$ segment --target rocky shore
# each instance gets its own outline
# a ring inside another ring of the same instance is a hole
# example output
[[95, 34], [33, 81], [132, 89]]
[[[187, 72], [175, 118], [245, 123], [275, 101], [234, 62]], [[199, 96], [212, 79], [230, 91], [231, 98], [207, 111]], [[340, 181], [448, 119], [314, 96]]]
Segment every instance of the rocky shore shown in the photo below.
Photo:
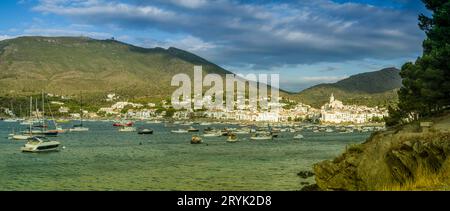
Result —
[[450, 190], [450, 115], [446, 115], [442, 117], [426, 120], [433, 123], [431, 127], [426, 129], [420, 127], [420, 123], [416, 122], [399, 128], [394, 128], [387, 131], [374, 133], [365, 143], [348, 147], [345, 153], [331, 161], [324, 161], [314, 165], [314, 169], [316, 184], [304, 188], [303, 190], [354, 190], [358, 191], [363, 190]]

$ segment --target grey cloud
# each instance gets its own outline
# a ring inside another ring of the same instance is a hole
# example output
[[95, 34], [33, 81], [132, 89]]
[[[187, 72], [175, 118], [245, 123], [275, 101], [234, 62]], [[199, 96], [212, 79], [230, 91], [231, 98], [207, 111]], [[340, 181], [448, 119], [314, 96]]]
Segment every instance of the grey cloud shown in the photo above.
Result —
[[[173, 0], [169, 2], [155, 1], [151, 3], [147, 1], [131, 1], [127, 2], [92, 0], [87, 1], [79, 0], [76, 4], [63, 0], [45, 0], [35, 7], [36, 11], [66, 16], [84, 24], [95, 24], [99, 25], [116, 24], [123, 28], [139, 29], [150, 28], [172, 33], [188, 34], [186, 43], [208, 44], [206, 48], [196, 48], [202, 50], [201, 54], [217, 63], [236, 66], [249, 64], [258, 69], [268, 69], [278, 66], [294, 64], [311, 64], [319, 62], [337, 62], [370, 58], [375, 59], [387, 59], [414, 56], [421, 51], [421, 41], [424, 36], [417, 27], [417, 14], [406, 10], [397, 10], [352, 3], [341, 4], [325, 0], [309, 1], [301, 1], [294, 3], [264, 4], [254, 4], [223, 0], [214, 1], [188, 0]], [[194, 45], [193, 52], [198, 53]], [[176, 42], [158, 41], [168, 43]]]

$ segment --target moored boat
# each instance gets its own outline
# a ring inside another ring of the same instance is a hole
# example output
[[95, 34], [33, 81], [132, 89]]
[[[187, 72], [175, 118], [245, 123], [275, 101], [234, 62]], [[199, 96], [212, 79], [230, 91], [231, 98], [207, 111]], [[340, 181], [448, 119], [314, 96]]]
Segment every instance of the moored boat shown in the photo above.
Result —
[[259, 133], [256, 134], [249, 139], [254, 140], [272, 140], [273, 138], [273, 136], [269, 134], [257, 134]]
[[230, 134], [227, 139], [227, 142], [230, 143], [235, 143], [239, 141], [238, 136], [235, 134]]
[[154, 133], [155, 132], [151, 129], [145, 128], [141, 128], [138, 130], [138, 134], [141, 135], [149, 135]]
[[56, 141], [51, 141], [47, 139], [44, 137], [33, 137], [29, 139], [28, 140], [28, 141], [21, 149], [22, 152], [34, 152], [32, 153], [44, 152], [57, 151], [60, 145], [60, 142]]
[[191, 126], [188, 130], [188, 132], [199, 132], [199, 129], [192, 127]]
[[293, 138], [297, 140], [304, 139], [304, 136], [302, 134], [298, 134], [293, 137]]
[[203, 143], [202, 139], [200, 139], [202, 138], [196, 135], [194, 135], [193, 137], [192, 135], [191, 144], [199, 144]]
[[124, 126], [122, 127], [117, 131], [122, 132], [135, 132], [136, 130], [136, 128], [134, 127]]
[[183, 129], [176, 129], [178, 130], [173, 130], [170, 132], [179, 134], [184, 133], [188, 133], [188, 131]]

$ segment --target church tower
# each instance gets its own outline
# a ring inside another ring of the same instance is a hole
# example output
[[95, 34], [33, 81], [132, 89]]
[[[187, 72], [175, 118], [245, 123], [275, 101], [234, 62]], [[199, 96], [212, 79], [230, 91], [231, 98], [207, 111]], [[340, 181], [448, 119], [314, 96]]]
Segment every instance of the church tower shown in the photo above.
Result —
[[335, 100], [334, 93], [332, 93], [330, 99], [330, 103], [334, 102]]

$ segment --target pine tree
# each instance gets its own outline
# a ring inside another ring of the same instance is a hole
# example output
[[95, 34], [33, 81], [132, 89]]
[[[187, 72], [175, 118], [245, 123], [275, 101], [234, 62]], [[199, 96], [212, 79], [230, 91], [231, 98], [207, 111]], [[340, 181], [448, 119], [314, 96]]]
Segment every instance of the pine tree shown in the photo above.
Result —
[[392, 111], [391, 115], [398, 116], [399, 112], [405, 117], [411, 117], [418, 118], [438, 113], [443, 109], [448, 108], [450, 104], [450, 0], [422, 0], [427, 8], [433, 13], [431, 18], [423, 14], [419, 15], [419, 27], [426, 33], [427, 37], [423, 44], [423, 55], [417, 59], [415, 63], [406, 63], [402, 68], [401, 75], [403, 79], [403, 86], [399, 92], [399, 111]]

